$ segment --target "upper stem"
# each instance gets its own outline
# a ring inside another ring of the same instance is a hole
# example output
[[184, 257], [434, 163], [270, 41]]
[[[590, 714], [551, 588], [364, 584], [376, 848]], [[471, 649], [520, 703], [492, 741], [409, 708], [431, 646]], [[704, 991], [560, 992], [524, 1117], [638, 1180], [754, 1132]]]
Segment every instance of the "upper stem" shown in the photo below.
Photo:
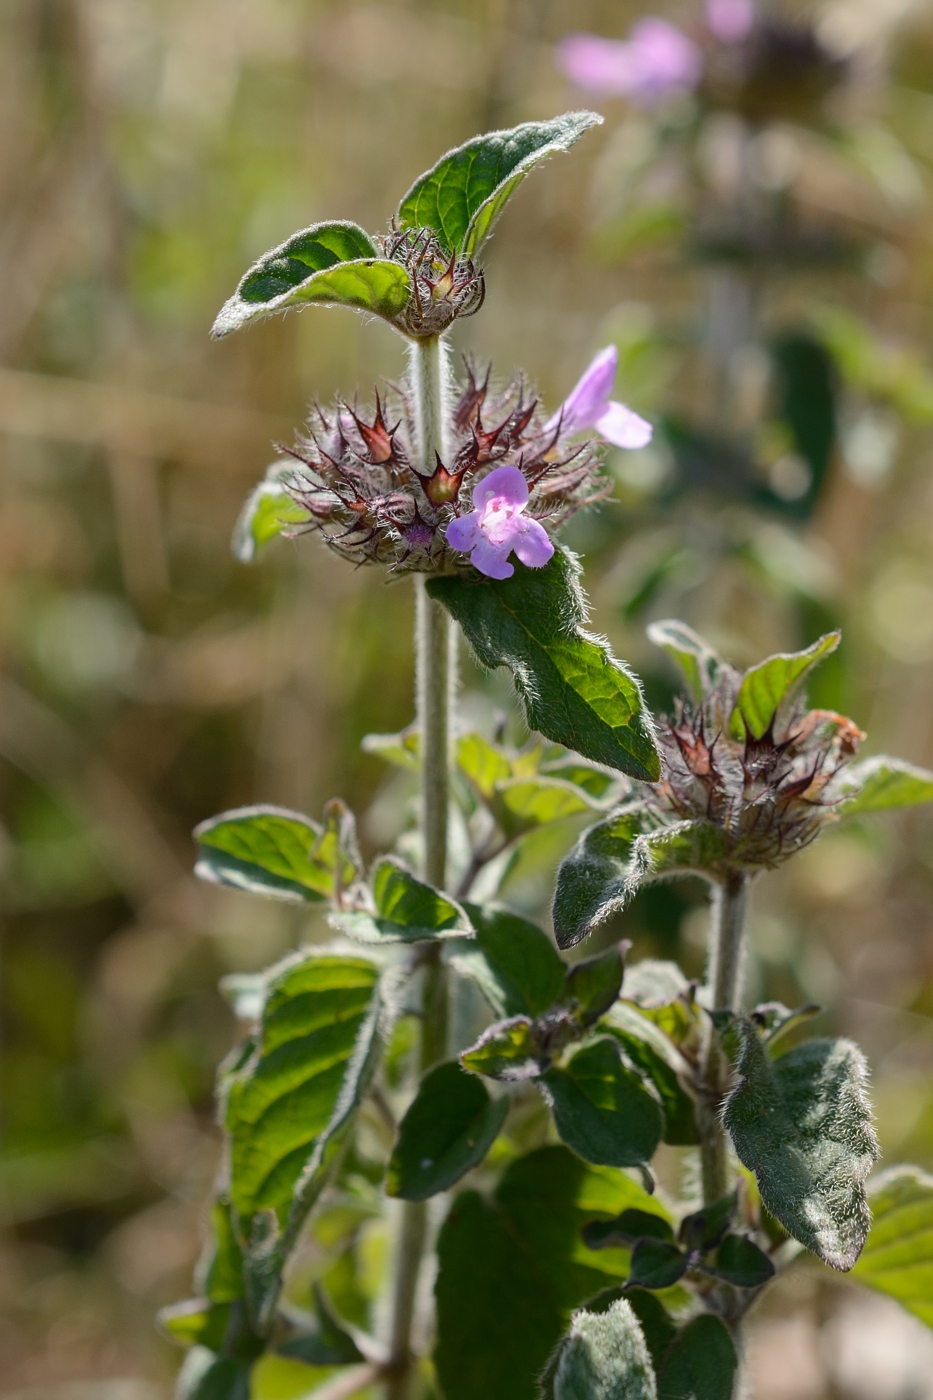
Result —
[[[740, 1010], [745, 944], [745, 922], [748, 893], [748, 876], [734, 874], [714, 888], [709, 950], [708, 984], [712, 995], [711, 1009], [736, 1013]], [[703, 1204], [709, 1206], [726, 1195], [731, 1185], [728, 1139], [720, 1117], [721, 1102], [728, 1083], [729, 1065], [714, 1027], [709, 1024], [700, 1067], [700, 1086], [702, 1094], [699, 1115], [700, 1122]]]

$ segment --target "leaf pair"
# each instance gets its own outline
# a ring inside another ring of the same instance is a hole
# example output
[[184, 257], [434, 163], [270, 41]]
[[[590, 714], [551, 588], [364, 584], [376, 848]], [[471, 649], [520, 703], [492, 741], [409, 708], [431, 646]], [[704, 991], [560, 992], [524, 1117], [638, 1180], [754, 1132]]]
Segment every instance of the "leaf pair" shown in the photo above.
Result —
[[[310, 304], [340, 305], [377, 316], [401, 329], [400, 317], [412, 295], [412, 278], [405, 266], [385, 255], [380, 243], [353, 222], [337, 220], [313, 224], [266, 253], [246, 273], [213, 324], [212, 335], [217, 339], [261, 317]], [[476, 258], [504, 206], [526, 175], [549, 155], [569, 149], [585, 131], [603, 120], [592, 112], [574, 112], [545, 122], [534, 122], [476, 137], [450, 152], [416, 181], [400, 203], [395, 222], [399, 231], [430, 229], [448, 254], [457, 257]]]

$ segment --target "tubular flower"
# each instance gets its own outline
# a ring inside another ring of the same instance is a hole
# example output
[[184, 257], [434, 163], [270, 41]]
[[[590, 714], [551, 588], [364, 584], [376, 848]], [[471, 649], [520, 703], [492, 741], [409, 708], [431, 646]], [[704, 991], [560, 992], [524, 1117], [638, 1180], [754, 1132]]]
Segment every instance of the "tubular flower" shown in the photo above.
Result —
[[514, 567], [504, 562], [510, 552], [533, 567], [541, 567], [554, 551], [546, 535], [578, 509], [605, 496], [611, 489], [600, 473], [598, 447], [591, 440], [567, 447], [559, 430], [549, 424], [524, 382], [516, 380], [499, 393], [490, 392], [488, 373], [481, 381], [469, 364], [465, 383], [453, 408], [448, 461], [437, 457], [431, 475], [418, 471], [414, 409], [407, 385], [389, 389], [368, 414], [341, 402], [328, 412], [318, 408], [306, 431], [287, 452], [297, 465], [281, 481], [292, 500], [307, 512], [307, 523], [292, 527], [290, 534], [316, 529], [330, 547], [355, 564], [380, 563], [394, 572], [444, 573], [470, 568], [470, 562], [491, 577], [508, 577]]
[[547, 423], [546, 428], [566, 437], [593, 427], [599, 435], [617, 447], [631, 449], [644, 447], [651, 439], [653, 430], [651, 424], [623, 404], [610, 399], [618, 362], [618, 353], [615, 345], [610, 345], [596, 355], [559, 410]]

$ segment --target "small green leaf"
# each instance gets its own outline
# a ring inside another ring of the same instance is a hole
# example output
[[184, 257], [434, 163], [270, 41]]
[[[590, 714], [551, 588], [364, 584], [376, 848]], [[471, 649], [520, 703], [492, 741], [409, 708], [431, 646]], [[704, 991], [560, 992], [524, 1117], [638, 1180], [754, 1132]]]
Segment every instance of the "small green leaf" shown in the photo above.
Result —
[[912, 1167], [899, 1167], [882, 1176], [870, 1196], [873, 1220], [867, 1242], [852, 1275], [858, 1282], [894, 1298], [933, 1330], [933, 1178]]
[[276, 1348], [277, 1354], [300, 1361], [310, 1366], [325, 1367], [352, 1365], [364, 1361], [363, 1356], [349, 1332], [344, 1327], [333, 1311], [320, 1283], [314, 1283], [313, 1288], [315, 1302], [314, 1329], [296, 1333]]
[[254, 562], [265, 545], [285, 530], [307, 524], [310, 518], [308, 511], [294, 500], [285, 485], [287, 480], [295, 478], [295, 462], [277, 461], [268, 468], [264, 480], [256, 486], [244, 505], [234, 530], [231, 546], [235, 557], [245, 564]]
[[608, 772], [603, 769], [582, 763], [575, 755], [569, 754], [543, 764], [541, 768], [542, 773], [561, 778], [579, 788], [598, 801], [604, 798], [610, 788], [618, 785], [619, 781], [617, 775]]
[[161, 1309], [157, 1315], [158, 1326], [174, 1341], [186, 1347], [200, 1345], [219, 1352], [224, 1344], [230, 1322], [231, 1304], [213, 1304], [207, 1298], [194, 1298]]
[[338, 798], [326, 806], [324, 827], [299, 813], [264, 805], [235, 809], [201, 823], [193, 832], [199, 845], [199, 859], [194, 871], [200, 878], [255, 893], [293, 900], [318, 901], [336, 898], [356, 881], [361, 869], [353, 816]]
[[488, 802], [498, 824], [507, 838], [512, 839], [533, 828], [593, 810], [595, 805], [580, 788], [560, 779], [541, 776], [534, 778], [513, 778], [498, 782]]
[[933, 800], [933, 772], [887, 756], [878, 756], [848, 767], [840, 778], [843, 800], [838, 810], [840, 816], [846, 818], [872, 812], [923, 804]]
[[660, 1299], [652, 1292], [635, 1287], [630, 1289], [626, 1288], [626, 1298], [639, 1321], [656, 1373], [660, 1371], [663, 1360], [677, 1333], [677, 1328]]
[[569, 1332], [562, 1340], [542, 1380], [541, 1400], [657, 1400], [655, 1374], [644, 1336], [637, 1317], [627, 1301], [621, 1298], [603, 1312], [580, 1311], [573, 1316]]
[[551, 1056], [543, 1046], [535, 1024], [529, 1017], [520, 1015], [495, 1024], [484, 1031], [475, 1044], [460, 1054], [461, 1064], [471, 1073], [509, 1082], [522, 1080], [538, 1076], [548, 1068]]
[[364, 752], [373, 754], [394, 765], [417, 773], [421, 767], [419, 730], [413, 726], [394, 734], [367, 734], [362, 740], [361, 747]]
[[814, 666], [837, 648], [842, 636], [836, 631], [825, 635], [807, 649], [798, 653], [779, 653], [768, 658], [746, 672], [742, 679], [735, 705], [729, 721], [729, 733], [740, 743], [749, 733], [753, 739], [761, 739], [770, 728], [782, 703], [789, 698], [807, 674]]
[[683, 1218], [679, 1230], [679, 1240], [689, 1252], [706, 1252], [716, 1247], [726, 1235], [738, 1208], [738, 1191], [734, 1190], [710, 1205]]
[[584, 1029], [590, 1027], [613, 1006], [620, 994], [623, 982], [625, 954], [630, 946], [629, 942], [622, 942], [595, 956], [572, 965], [567, 971], [562, 1003], [570, 1008], [575, 1018]]
[[728, 669], [727, 665], [709, 644], [686, 624], [680, 621], [670, 619], [650, 624], [646, 629], [648, 638], [657, 646], [665, 650], [681, 671], [694, 701], [701, 703], [716, 684], [722, 671]]
[[492, 798], [498, 783], [510, 779], [513, 775], [512, 765], [502, 749], [491, 743], [478, 733], [471, 732], [458, 739], [455, 752], [457, 767], [472, 783], [482, 798], [487, 801]]
[[568, 948], [583, 940], [601, 923], [626, 906], [637, 888], [632, 868], [632, 856], [636, 838], [644, 829], [648, 819], [646, 809], [639, 803], [631, 803], [619, 809], [581, 834], [573, 848], [559, 866], [552, 911], [554, 925], [559, 947]]
[[782, 1038], [820, 1013], [822, 1008], [813, 1002], [791, 1010], [779, 1002], [761, 1003], [750, 1014], [750, 1019], [760, 1028], [763, 1041], [770, 1053], [781, 1053], [774, 1048]]
[[371, 878], [374, 912], [338, 911], [329, 916], [331, 923], [355, 939], [367, 943], [395, 943], [470, 936], [473, 931], [470, 922], [461, 906], [446, 895], [414, 877], [400, 862], [386, 856], [375, 864]]
[[508, 1112], [509, 1100], [507, 1095], [493, 1102], [481, 1081], [454, 1061], [438, 1065], [422, 1079], [417, 1095], [401, 1122], [397, 1141], [389, 1163], [386, 1189], [389, 1195], [413, 1201], [424, 1200], [448, 1188], [482, 1161], [500, 1130]]
[[739, 1079], [726, 1100], [724, 1119], [741, 1163], [755, 1173], [764, 1206], [790, 1234], [834, 1268], [845, 1272], [855, 1265], [868, 1232], [869, 1216], [864, 1184], [878, 1153], [866, 1091], [867, 1069], [861, 1052], [848, 1040], [816, 1040], [803, 1043], [777, 1059], [770, 1059], [756, 1030], [746, 1020], [736, 1023], [741, 1046], [736, 1067]]
[[727, 1234], [720, 1245], [710, 1270], [718, 1277], [738, 1288], [751, 1289], [758, 1288], [769, 1282], [775, 1273], [774, 1265], [767, 1255], [748, 1237], [735, 1234]]
[[663, 1123], [660, 1107], [635, 1074], [624, 1066], [614, 1040], [602, 1038], [575, 1053], [564, 1068], [552, 1068], [542, 1077], [541, 1084], [550, 1102], [557, 1130], [562, 1140], [583, 1159], [597, 1164], [620, 1167], [640, 1166], [651, 1158], [660, 1141]]
[[647, 781], [656, 781], [661, 772], [651, 721], [636, 677], [612, 655], [606, 642], [584, 631], [585, 606], [579, 583], [579, 563], [565, 548], [559, 548], [544, 569], [530, 569], [518, 564], [513, 577], [503, 581], [473, 580], [465, 576], [435, 577], [426, 585], [430, 595], [444, 605], [462, 627], [481, 665], [493, 670], [503, 664], [511, 670], [530, 727], [587, 758]]
[[696, 1106], [693, 1099], [681, 1083], [675, 1068], [671, 1063], [667, 1053], [644, 1037], [654, 1034], [649, 1023], [636, 1024], [642, 1019], [628, 1007], [618, 1007], [619, 1014], [602, 1024], [618, 1041], [628, 1058], [653, 1085], [661, 1101], [664, 1117], [663, 1141], [671, 1145], [690, 1146], [698, 1143], [699, 1137], [696, 1122]]
[[475, 258], [507, 200], [528, 172], [549, 155], [569, 149], [588, 128], [602, 123], [603, 118], [592, 112], [572, 112], [549, 121], [524, 123], [514, 128], [478, 136], [446, 154], [413, 185], [400, 204], [397, 217], [401, 229], [431, 227], [448, 250]]
[[643, 1237], [637, 1241], [632, 1252], [629, 1281], [633, 1284], [651, 1290], [662, 1290], [673, 1286], [683, 1277], [687, 1267], [687, 1258], [674, 1242], [650, 1237]]
[[[625, 1004], [630, 1004], [638, 1016], [654, 1026], [677, 1047], [696, 1041], [699, 1027], [699, 1015], [693, 996], [693, 990], [676, 962], [652, 959], [644, 959], [626, 969], [622, 995]], [[625, 1029], [629, 1026], [628, 1020], [615, 1014], [624, 1008], [621, 1001], [613, 1013]]]
[[237, 1301], [244, 1296], [243, 1264], [242, 1251], [235, 1235], [229, 1200], [221, 1199], [214, 1202], [211, 1209], [211, 1237], [210, 1242], [198, 1266], [197, 1284], [209, 1300], [217, 1304]]
[[205, 1347], [195, 1346], [189, 1351], [178, 1377], [176, 1389], [176, 1400], [249, 1400], [251, 1364], [225, 1356], [219, 1356]]
[[629, 1207], [612, 1220], [588, 1222], [583, 1231], [583, 1238], [588, 1247], [595, 1250], [622, 1244], [631, 1244], [640, 1239], [649, 1238], [674, 1243], [674, 1233], [668, 1218], [652, 1212]]
[[463, 907], [476, 933], [475, 942], [450, 947], [450, 962], [464, 975], [471, 976], [487, 997], [494, 1012], [501, 1017], [520, 1015], [536, 1016], [551, 1008], [563, 991], [566, 967], [545, 933], [535, 925], [503, 908], [464, 903]]
[[658, 1400], [732, 1400], [735, 1390], [738, 1362], [735, 1345], [726, 1326], [719, 1318], [707, 1313], [696, 1318], [685, 1326], [670, 1348], [658, 1376]]
[[353, 224], [337, 221], [310, 226], [263, 255], [244, 275], [235, 292], [218, 314], [210, 333], [218, 339], [252, 321], [286, 309], [312, 303], [344, 305], [393, 321], [410, 297], [410, 280], [403, 266], [380, 258], [376, 247], [365, 231]]

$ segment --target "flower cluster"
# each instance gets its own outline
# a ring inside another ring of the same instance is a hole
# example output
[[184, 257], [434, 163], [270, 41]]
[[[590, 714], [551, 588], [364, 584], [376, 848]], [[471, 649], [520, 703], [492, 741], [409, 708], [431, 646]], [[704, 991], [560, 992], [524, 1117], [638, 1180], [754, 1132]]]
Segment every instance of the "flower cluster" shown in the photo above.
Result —
[[530, 567], [542, 567], [554, 552], [548, 533], [582, 507], [604, 497], [610, 488], [601, 474], [598, 445], [590, 439], [574, 445], [573, 435], [594, 424], [603, 437], [623, 447], [643, 446], [651, 436], [651, 426], [626, 407], [608, 399], [617, 360], [614, 346], [598, 355], [560, 411], [548, 420], [523, 381], [514, 381], [498, 394], [468, 363], [465, 383], [453, 408], [449, 461], [437, 456], [430, 476], [418, 470], [414, 410], [408, 387], [390, 388], [368, 415], [343, 402], [329, 412], [317, 409], [308, 430], [288, 452], [299, 465], [283, 482], [291, 498], [309, 514], [306, 528], [316, 529], [331, 548], [356, 563], [379, 563], [395, 571], [442, 573], [473, 566], [490, 578], [507, 578], [514, 572], [510, 553]]
[[828, 710], [808, 710], [802, 701], [793, 702], [782, 716], [781, 710], [761, 738], [735, 738], [729, 726], [742, 678], [730, 665], [719, 662], [715, 683], [700, 703], [678, 699], [673, 716], [662, 719], [658, 736], [664, 764], [664, 778], [650, 790], [646, 803], [664, 824], [676, 819], [711, 821], [723, 834], [727, 864], [742, 867], [775, 867], [814, 840], [828, 820], [833, 820], [843, 795], [842, 775], [865, 736], [851, 719]]
[[406, 335], [416, 338], [432, 338], [444, 332], [456, 318], [475, 314], [481, 307], [485, 298], [485, 284], [483, 274], [470, 258], [447, 253], [431, 228], [400, 231], [393, 226], [388, 233], [379, 238], [382, 256], [405, 267], [411, 279], [411, 296], [398, 317], [399, 327]]

